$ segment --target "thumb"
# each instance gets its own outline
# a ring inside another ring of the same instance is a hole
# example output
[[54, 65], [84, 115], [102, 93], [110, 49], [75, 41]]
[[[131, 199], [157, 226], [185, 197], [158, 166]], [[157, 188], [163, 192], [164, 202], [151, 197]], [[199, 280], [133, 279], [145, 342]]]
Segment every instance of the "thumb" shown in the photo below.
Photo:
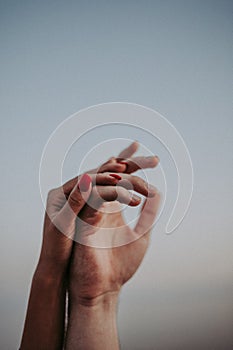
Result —
[[68, 198], [68, 200], [64, 206], [62, 210], [66, 211], [70, 207], [75, 215], [76, 217], [80, 211], [83, 207], [87, 201], [91, 192], [92, 187], [91, 185], [92, 181], [91, 177], [87, 174], [83, 174], [77, 184], [75, 185]]
[[152, 197], [146, 199], [142, 208], [141, 211], [139, 218], [134, 230], [137, 234], [139, 236], [145, 235], [145, 237], [149, 236], [145, 234], [150, 232], [153, 226], [154, 221], [157, 215], [160, 203], [161, 196], [159, 192], [157, 190], [157, 193]]
[[70, 233], [71, 228], [73, 232], [76, 218], [79, 213], [86, 203], [90, 195], [92, 188], [92, 178], [87, 174], [83, 174], [71, 192], [65, 204], [54, 219], [53, 223], [61, 232], [66, 234]]

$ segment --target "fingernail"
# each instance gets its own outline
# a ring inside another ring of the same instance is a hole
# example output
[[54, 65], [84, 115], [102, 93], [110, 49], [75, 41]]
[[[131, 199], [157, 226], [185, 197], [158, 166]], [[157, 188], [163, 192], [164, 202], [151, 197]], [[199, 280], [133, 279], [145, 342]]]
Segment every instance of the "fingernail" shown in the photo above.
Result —
[[88, 174], [84, 174], [81, 178], [78, 184], [78, 188], [79, 188], [81, 192], [87, 192], [89, 189], [90, 185], [92, 181], [90, 176]]
[[120, 175], [116, 174], [110, 174], [108, 175], [118, 180], [121, 180], [122, 178]]
[[127, 162], [122, 161], [118, 161], [118, 164], [127, 165], [128, 165]]
[[134, 194], [132, 197], [132, 201], [136, 202], [140, 202], [141, 200], [142, 199], [138, 196]]

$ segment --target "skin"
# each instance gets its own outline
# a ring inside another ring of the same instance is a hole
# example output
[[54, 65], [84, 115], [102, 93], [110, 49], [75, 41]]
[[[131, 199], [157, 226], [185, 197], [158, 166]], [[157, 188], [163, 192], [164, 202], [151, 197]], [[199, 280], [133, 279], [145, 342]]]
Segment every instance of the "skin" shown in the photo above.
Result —
[[116, 322], [116, 317], [118, 298], [121, 287], [133, 276], [140, 264], [146, 252], [149, 242], [149, 221], [152, 226], [159, 204], [159, 196], [157, 193], [154, 197], [147, 199], [145, 208], [134, 230], [132, 230], [126, 225], [119, 229], [124, 224], [124, 220], [120, 213], [108, 214], [106, 218], [102, 218], [106, 225], [110, 224], [114, 227], [116, 234], [120, 234], [119, 230], [123, 230], [123, 235], [131, 236], [134, 241], [128, 244], [119, 247], [103, 249], [86, 246], [78, 243], [74, 243], [70, 273], [69, 285], [70, 307], [70, 312], [67, 336], [66, 349], [106, 349], [110, 349], [114, 350], [119, 349], [119, 345]]
[[[141, 179], [130, 174], [138, 169], [154, 167], [158, 164], [158, 157], [143, 157], [131, 158], [137, 149], [139, 145], [135, 142], [119, 154], [118, 158], [111, 158], [98, 168], [88, 172], [90, 179], [88, 191], [82, 192], [78, 186], [83, 177], [79, 176], [69, 181], [60, 188], [50, 191], [48, 198], [44, 224], [43, 239], [40, 258], [33, 279], [24, 330], [20, 349], [62, 349], [64, 341], [64, 326], [66, 289], [69, 289], [69, 316], [66, 343], [66, 349], [119, 349], [116, 324], [116, 308], [119, 292], [123, 284], [132, 277], [144, 257], [149, 241], [149, 232], [154, 221], [159, 203], [159, 195], [154, 187], [150, 187]], [[128, 190], [130, 186], [137, 192], [147, 197], [142, 213], [134, 229], [126, 225], [120, 210], [119, 202], [133, 206], [137, 206], [140, 202], [140, 196], [131, 196]], [[110, 227], [114, 242], [120, 237], [128, 236], [132, 243], [115, 248], [95, 248], [91, 246], [97, 244], [103, 230]], [[82, 243], [73, 241], [77, 234], [83, 239]], [[113, 177], [110, 173], [117, 173], [121, 178]]]

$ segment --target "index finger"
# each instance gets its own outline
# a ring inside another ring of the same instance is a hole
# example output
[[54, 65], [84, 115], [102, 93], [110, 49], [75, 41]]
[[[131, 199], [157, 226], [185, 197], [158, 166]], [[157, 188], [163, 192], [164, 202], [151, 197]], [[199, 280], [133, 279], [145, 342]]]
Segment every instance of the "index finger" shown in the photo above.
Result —
[[128, 158], [132, 156], [137, 150], [139, 146], [139, 143], [136, 141], [135, 141], [132, 143], [126, 148], [122, 151], [120, 153], [118, 156], [118, 158]]

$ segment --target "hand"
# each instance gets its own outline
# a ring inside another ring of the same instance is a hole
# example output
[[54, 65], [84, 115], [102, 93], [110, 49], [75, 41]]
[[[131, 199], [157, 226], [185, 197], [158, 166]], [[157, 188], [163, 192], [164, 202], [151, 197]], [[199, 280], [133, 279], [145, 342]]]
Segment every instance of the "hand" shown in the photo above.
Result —
[[[160, 196], [153, 186], [148, 186], [141, 178], [128, 174], [118, 173], [119, 179], [118, 186], [100, 186], [94, 187], [91, 194], [88, 202], [78, 216], [83, 220], [78, 220], [77, 226], [78, 241], [85, 244], [74, 243], [70, 273], [70, 294], [72, 299], [79, 303], [95, 303], [108, 293], [118, 293], [122, 285], [134, 274], [141, 262], [148, 246], [150, 229], [153, 223], [159, 206]], [[115, 202], [116, 197], [121, 202], [134, 206], [140, 204], [140, 198], [136, 196], [131, 198], [127, 189], [130, 185], [137, 192], [147, 197], [137, 224], [133, 230], [126, 224], [121, 212], [119, 203]], [[124, 160], [122, 164], [126, 166], [129, 173], [143, 167], [156, 166], [158, 161], [155, 157], [146, 158], [142, 157], [137, 158]], [[111, 169], [116, 171], [117, 159], [111, 158], [108, 162], [103, 165], [101, 169], [107, 170], [111, 167]], [[113, 248], [93, 248], [96, 246], [111, 246], [112, 243]], [[111, 230], [111, 235], [106, 231]], [[109, 235], [111, 240], [111, 245], [109, 242]], [[122, 246], [113, 247], [120, 244]], [[137, 163], [133, 162], [136, 159]]]
[[[92, 183], [99, 186], [106, 185], [100, 190], [104, 197], [103, 192], [107, 185], [112, 186], [110, 190], [112, 194], [116, 193], [114, 186], [118, 183], [118, 179], [105, 171], [114, 172], [124, 172], [131, 173], [141, 168], [155, 167], [159, 160], [155, 157], [142, 157], [130, 158], [136, 151], [138, 147], [138, 143], [134, 142], [119, 154], [118, 158], [112, 157], [105, 163], [98, 168], [88, 171], [89, 176], [86, 174], [78, 176], [70, 180], [61, 187], [51, 190], [48, 195], [43, 234], [43, 242], [38, 266], [37, 270], [48, 273], [54, 276], [54, 273], [65, 273], [67, 265], [69, 261], [72, 249], [76, 222], [76, 217], [83, 207], [91, 194], [92, 188]], [[127, 186], [122, 180], [121, 186]], [[123, 197], [126, 192], [120, 191]], [[106, 195], [104, 199], [108, 200]], [[92, 193], [92, 200], [94, 196]]]
[[[97, 169], [92, 170], [87, 174], [79, 176], [69, 181], [61, 187], [50, 191], [48, 198], [44, 224], [43, 241], [39, 262], [33, 278], [22, 340], [20, 349], [59, 349], [63, 348], [66, 289], [66, 273], [72, 251], [74, 235], [77, 230], [76, 220], [78, 215], [84, 218], [84, 225], [88, 224], [87, 216], [91, 209], [89, 205], [84, 204], [89, 200], [97, 203], [97, 207], [102, 205], [103, 200], [116, 200], [116, 184], [119, 183], [121, 187], [119, 199], [124, 202], [129, 199], [129, 194], [125, 188], [127, 184], [125, 181], [127, 176], [131, 176], [130, 173], [140, 168], [155, 166], [159, 160], [154, 157], [147, 158], [143, 157], [136, 158], [137, 164], [130, 158], [137, 148], [137, 143], [133, 143], [116, 158], [112, 158]], [[91, 254], [90, 265], [97, 264], [97, 273], [100, 273], [101, 265], [104, 261], [100, 255]], [[109, 218], [106, 222], [116, 228], [115, 221], [120, 220], [120, 216], [115, 215], [111, 218], [105, 215], [94, 215], [103, 225], [103, 217]], [[90, 322], [96, 324], [96, 314], [87, 318], [85, 312], [82, 321], [86, 320], [86, 324], [82, 322], [83, 329], [89, 331]], [[84, 252], [91, 247], [84, 247], [82, 254], [83, 258], [89, 258], [91, 252]], [[93, 342], [91, 347], [87, 341], [87, 348], [94, 348], [95, 338], [88, 335], [88, 339]], [[102, 342], [109, 348], [114, 349], [115, 345], [106, 345], [105, 333], [103, 333]], [[146, 194], [145, 189], [142, 184], [138, 185], [138, 192]], [[130, 206], [139, 203], [138, 199], [130, 200]], [[121, 173], [122, 180], [121, 185], [115, 173]], [[141, 180], [129, 178], [131, 182], [135, 184]], [[138, 229], [142, 228], [143, 219], [138, 222]], [[119, 253], [114, 258], [114, 265], [120, 257]], [[71, 336], [68, 343], [72, 345], [72, 339], [76, 338]], [[84, 267], [82, 262], [80, 273], [84, 272]], [[112, 337], [113, 343], [117, 344], [116, 337]], [[69, 325], [69, 333], [72, 328], [72, 321]], [[106, 258], [110, 267], [109, 254]], [[99, 342], [101, 350], [105, 348]], [[80, 234], [84, 232], [80, 226]], [[100, 288], [101, 293], [106, 289]], [[122, 270], [119, 268], [116, 275]], [[115, 204], [109, 203], [110, 207]], [[128, 274], [124, 273], [125, 279]], [[84, 299], [87, 294], [83, 293]], [[118, 284], [122, 283], [121, 278]], [[78, 310], [78, 317], [81, 315]]]
[[[56, 271], [60, 274], [61, 272], [65, 272], [71, 253], [75, 231], [76, 217], [87, 201], [92, 191], [92, 183], [110, 185], [114, 186], [117, 182], [117, 179], [108, 174], [85, 174], [78, 177], [74, 180], [71, 180], [61, 187], [50, 191], [48, 197], [44, 225], [43, 240], [40, 258], [39, 261], [39, 270], [43, 265], [47, 272], [51, 270], [52, 275]], [[67, 188], [70, 190], [68, 196], [67, 193]]]
[[[101, 234], [101, 224], [114, 230], [114, 238], [117, 239], [117, 236], [126, 237], [131, 242], [121, 246], [110, 248], [96, 248], [78, 243], [74, 243], [70, 273], [70, 295], [72, 299], [81, 304], [95, 304], [109, 293], [118, 293], [122, 285], [130, 279], [136, 271], [142, 260], [148, 247], [150, 230], [155, 218], [158, 209], [160, 196], [157, 192], [153, 197], [147, 199], [138, 222], [133, 230], [126, 224], [120, 211], [113, 214], [109, 213], [100, 213], [101, 218], [97, 217], [97, 235]], [[89, 232], [87, 239], [90, 238], [90, 242], [94, 242], [91, 239], [95, 232], [95, 224], [92, 218], [93, 232]], [[82, 214], [84, 219], [89, 220], [88, 212], [90, 208], [85, 208]]]
[[[114, 175], [119, 181], [117, 186], [94, 186], [88, 201], [79, 214], [76, 225], [76, 238], [79, 242], [74, 243], [71, 261], [69, 279], [69, 313], [67, 335], [65, 349], [70, 350], [76, 349], [89, 350], [119, 350], [116, 320], [116, 310], [118, 295], [121, 286], [131, 278], [140, 264], [148, 247], [150, 230], [155, 218], [159, 204], [160, 197], [155, 188], [149, 186], [140, 178], [130, 174], [141, 168], [153, 167], [157, 165], [159, 159], [155, 157], [143, 158], [130, 158], [137, 148], [137, 143], [133, 143], [130, 147], [122, 152], [118, 158], [112, 158], [98, 169], [93, 170], [94, 173], [101, 171], [113, 171], [118, 173]], [[135, 206], [140, 203], [140, 198], [136, 196], [131, 197], [127, 189], [130, 188], [147, 197], [137, 224], [133, 230], [126, 224], [120, 210], [120, 202]], [[108, 246], [108, 248], [95, 248], [95, 246]]]

